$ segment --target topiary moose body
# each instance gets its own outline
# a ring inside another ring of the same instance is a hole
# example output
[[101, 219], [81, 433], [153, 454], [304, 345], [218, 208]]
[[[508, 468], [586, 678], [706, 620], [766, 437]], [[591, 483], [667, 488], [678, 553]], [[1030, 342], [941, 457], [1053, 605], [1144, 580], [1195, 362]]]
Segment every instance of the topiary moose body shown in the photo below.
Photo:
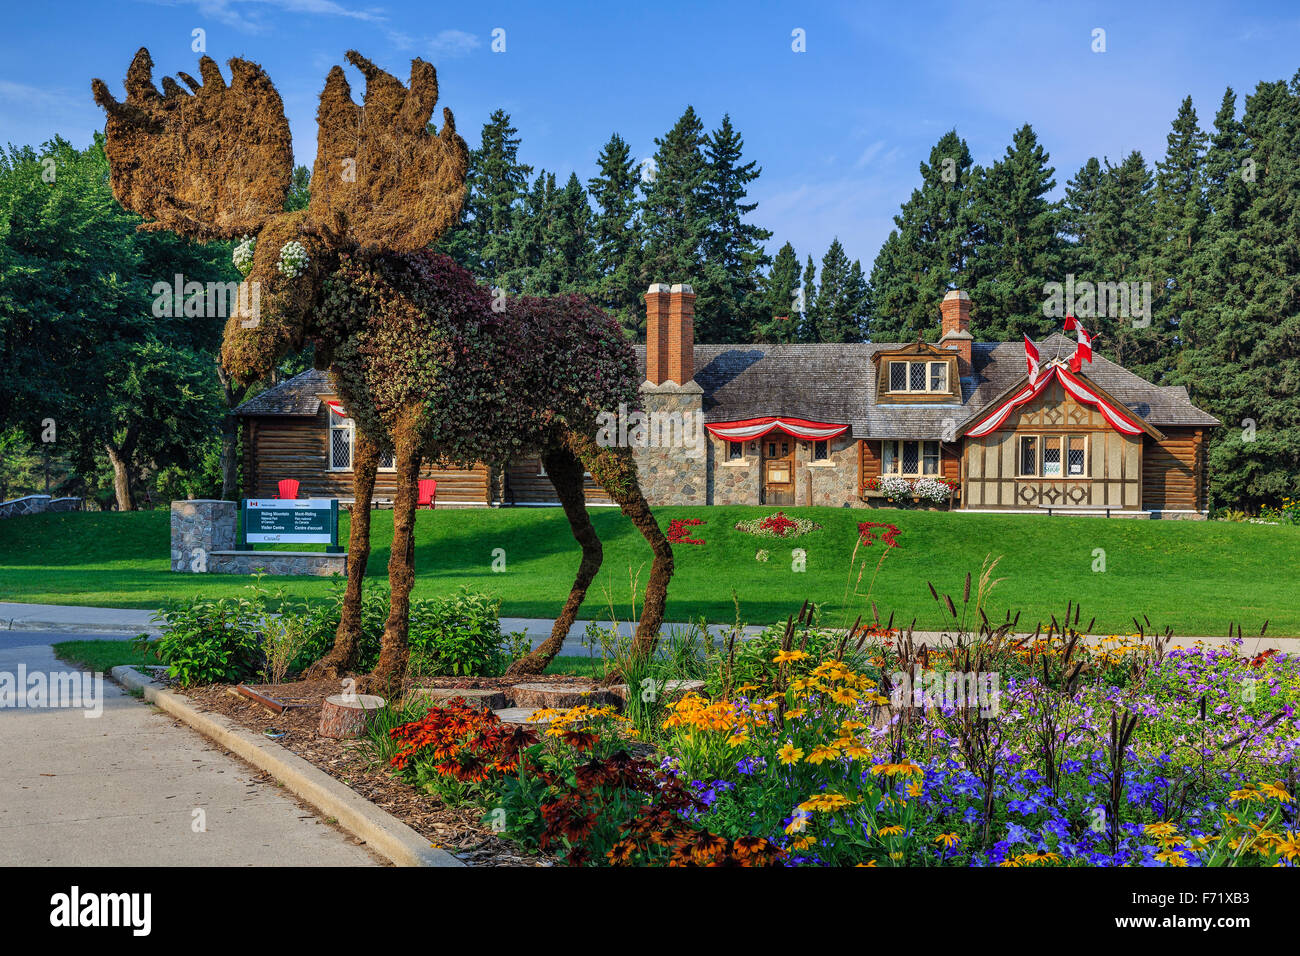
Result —
[[421, 463], [502, 463], [522, 451], [537, 449], [583, 553], [576, 579], [548, 641], [511, 667], [513, 673], [539, 673], [559, 650], [602, 560], [602, 547], [584, 506], [584, 469], [602, 485], [647, 540], [654, 556], [634, 644], [635, 655], [654, 652], [674, 563], [671, 548], [645, 502], [629, 450], [601, 446], [595, 438], [600, 410], [636, 404], [635, 358], [615, 322], [581, 297], [512, 299], [502, 312], [466, 271], [427, 248], [459, 217], [469, 153], [445, 107], [443, 128], [435, 135], [428, 124], [438, 97], [436, 72], [426, 61], [413, 60], [409, 88], [353, 51], [346, 57], [367, 79], [363, 105], [356, 105], [341, 67], [329, 72], [318, 111], [318, 149], [307, 210], [283, 212], [293, 166], [289, 132], [279, 95], [259, 65], [233, 58], [229, 85], [210, 57], [200, 59], [201, 82], [179, 73], [191, 93], [166, 76], [161, 95], [152, 83], [152, 58], [141, 48], [127, 73], [125, 102], [117, 102], [99, 79], [92, 84], [96, 100], [107, 112], [105, 145], [115, 195], [124, 206], [148, 220], [142, 228], [166, 228], [198, 240], [255, 237], [242, 303], [227, 325], [221, 359], [226, 372], [243, 383], [267, 378], [285, 355], [313, 344], [317, 367], [327, 369], [356, 427], [347, 585], [335, 645], [314, 668], [314, 676], [335, 677], [357, 669], [363, 583], [369, 556], [370, 509], [380, 454], [393, 449], [397, 484], [389, 573], [391, 601], [378, 663], [365, 684], [377, 688], [401, 683], [407, 664], [409, 598], [414, 579], [414, 524]]

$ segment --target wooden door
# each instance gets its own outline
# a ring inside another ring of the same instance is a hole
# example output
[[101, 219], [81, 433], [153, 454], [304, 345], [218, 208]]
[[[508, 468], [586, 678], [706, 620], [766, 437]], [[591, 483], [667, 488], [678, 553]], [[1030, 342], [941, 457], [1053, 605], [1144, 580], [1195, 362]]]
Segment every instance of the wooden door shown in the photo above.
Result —
[[762, 452], [763, 504], [792, 505], [795, 500], [795, 461], [794, 457], [795, 441], [790, 435], [773, 430], [761, 438]]

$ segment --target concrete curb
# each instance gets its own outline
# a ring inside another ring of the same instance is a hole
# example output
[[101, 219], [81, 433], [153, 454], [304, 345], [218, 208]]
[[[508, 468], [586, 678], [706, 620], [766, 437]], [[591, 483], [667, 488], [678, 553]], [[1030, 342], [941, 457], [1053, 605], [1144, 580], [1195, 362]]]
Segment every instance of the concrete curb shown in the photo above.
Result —
[[51, 622], [23, 619], [0, 620], [5, 631], [38, 631], [50, 633], [85, 634], [104, 634], [132, 638], [144, 632], [151, 638], [161, 637], [161, 628], [156, 625], [133, 626], [114, 624], [87, 624], [64, 622]]
[[360, 839], [370, 848], [398, 866], [421, 867], [460, 867], [466, 865], [446, 851], [435, 847], [413, 829], [358, 795], [348, 787], [297, 755], [230, 722], [220, 715], [202, 713], [184, 696], [167, 690], [131, 666], [119, 666], [111, 669], [111, 677], [128, 690], [143, 692], [145, 699], [259, 769], [268, 773], [298, 797]]

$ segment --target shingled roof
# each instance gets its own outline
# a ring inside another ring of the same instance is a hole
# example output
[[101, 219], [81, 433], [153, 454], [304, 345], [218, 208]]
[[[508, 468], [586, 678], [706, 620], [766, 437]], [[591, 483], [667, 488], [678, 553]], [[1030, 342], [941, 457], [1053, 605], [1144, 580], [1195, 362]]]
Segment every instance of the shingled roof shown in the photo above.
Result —
[[[973, 376], [962, 379], [962, 404], [876, 405], [876, 370], [872, 358], [876, 352], [903, 349], [908, 343], [694, 345], [695, 380], [704, 391], [705, 421], [722, 422], [769, 416], [785, 416], [850, 425], [853, 438], [941, 438], [949, 422], [958, 429], [1026, 374], [1023, 343], [972, 343]], [[1219, 426], [1219, 421], [1190, 402], [1186, 389], [1180, 386], [1156, 386], [1098, 354], [1083, 370], [1084, 375], [1154, 426]], [[234, 413], [248, 417], [276, 416], [309, 417], [318, 414], [321, 394], [333, 393], [326, 371], [308, 370], [265, 391], [239, 406]], [[1058, 332], [1039, 343], [1041, 360], [1066, 359], [1074, 353], [1075, 342]], [[640, 375], [645, 375], [645, 346], [635, 346]]]
[[[950, 425], [959, 428], [1026, 374], [1023, 343], [972, 343], [973, 375], [963, 379], [961, 404], [876, 404], [876, 369], [872, 359], [876, 352], [903, 349], [911, 343], [794, 344], [781, 345], [694, 345], [695, 380], [704, 390], [705, 421], [717, 422], [783, 415], [851, 426], [853, 438], [940, 438]], [[1169, 425], [1218, 426], [1219, 421], [1190, 403], [1185, 388], [1156, 386], [1098, 354], [1083, 374], [1157, 428]], [[1076, 342], [1057, 332], [1039, 344], [1041, 361], [1072, 356]], [[636, 345], [639, 371], [645, 375], [645, 347]]]
[[237, 416], [256, 417], [287, 416], [292, 417], [313, 417], [320, 411], [320, 394], [332, 394], [334, 390], [329, 380], [327, 372], [313, 369], [303, 372], [264, 391], [238, 406], [235, 410]]

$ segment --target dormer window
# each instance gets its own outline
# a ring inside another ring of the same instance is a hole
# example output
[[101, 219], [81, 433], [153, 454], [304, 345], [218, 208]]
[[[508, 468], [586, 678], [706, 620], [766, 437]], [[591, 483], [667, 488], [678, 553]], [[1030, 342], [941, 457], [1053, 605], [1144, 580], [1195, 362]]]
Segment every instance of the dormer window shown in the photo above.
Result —
[[889, 362], [889, 391], [894, 392], [935, 393], [949, 393], [949, 363], [945, 361], [910, 361], [894, 360]]

